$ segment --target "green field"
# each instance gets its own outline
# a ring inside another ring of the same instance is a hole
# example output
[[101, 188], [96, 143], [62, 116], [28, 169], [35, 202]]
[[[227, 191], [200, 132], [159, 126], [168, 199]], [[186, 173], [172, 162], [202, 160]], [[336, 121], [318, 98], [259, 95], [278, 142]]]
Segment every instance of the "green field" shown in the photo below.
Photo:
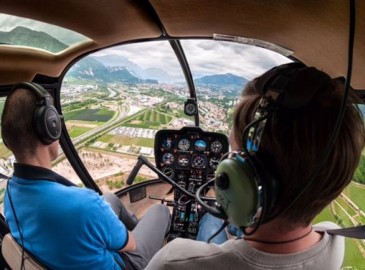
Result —
[[343, 197], [338, 197], [336, 200], [347, 213], [352, 216], [356, 215], [356, 210], [349, 204], [347, 202]]
[[362, 185], [352, 182], [349, 186], [345, 188], [344, 193], [345, 194], [362, 210], [365, 211], [365, 185]]
[[13, 154], [11, 152], [3, 143], [0, 143], [0, 157], [4, 158], [5, 159], [6, 159]]
[[97, 140], [104, 142], [105, 143], [119, 144], [121, 146], [135, 146], [148, 147], [153, 148], [154, 144], [154, 140], [153, 139], [143, 138], [138, 138], [136, 137], [132, 138], [124, 136], [106, 134], [102, 136]]
[[[327, 207], [315, 218], [314, 223], [325, 221], [331, 221], [338, 224], [343, 227], [350, 226], [354, 226], [343, 210], [347, 211], [353, 217], [356, 213], [343, 198], [340, 197], [335, 200], [339, 204], [333, 203], [336, 213], [336, 217], [329, 207]], [[361, 245], [365, 248], [364, 244], [357, 240], [346, 238], [345, 245], [345, 257], [343, 267], [354, 267], [351, 269], [365, 269], [363, 266], [365, 265], [365, 258], [361, 254], [358, 247], [357, 243]], [[362, 209], [364, 209], [364, 203], [365, 187], [352, 183], [346, 188], [344, 193], [357, 205]], [[355, 220], [361, 220], [364, 219], [360, 217]]]
[[71, 138], [75, 138], [91, 130], [93, 128], [82, 127], [74, 126], [69, 130], [68, 131], [68, 132]]
[[329, 221], [336, 222], [335, 218], [333, 214], [330, 209], [330, 207], [327, 207], [315, 218], [314, 223], [317, 223], [325, 221]]
[[344, 261], [342, 267], [342, 268], [349, 267], [354, 267], [349, 269], [356, 269], [361, 270], [365, 269], [364, 267], [365, 263], [365, 259], [362, 256], [355, 242], [356, 240], [351, 239], [346, 237], [345, 242], [345, 254]]
[[158, 129], [161, 125], [165, 125], [170, 122], [173, 118], [173, 117], [167, 114], [156, 111], [157, 110], [149, 109], [151, 110], [147, 110], [141, 114], [137, 114], [136, 116], [131, 118], [126, 122], [122, 125], [124, 126], [133, 127], [145, 128]]
[[137, 140], [136, 145], [144, 147], [148, 147], [153, 148], [154, 146], [154, 139], [144, 138], [137, 138]]
[[[348, 266], [355, 267], [354, 269], [364, 269], [363, 267], [365, 263], [365, 258], [363, 258], [358, 248], [354, 239], [346, 238], [345, 245], [345, 256], [344, 261], [342, 266], [343, 268]], [[316, 223], [324, 221], [331, 221], [338, 224], [337, 220], [333, 214], [330, 209], [330, 207], [326, 207], [315, 219], [314, 223]]]
[[78, 109], [80, 110], [75, 110], [64, 113], [64, 115], [65, 121], [72, 120], [93, 121], [102, 122], [106, 122], [112, 118], [115, 112], [110, 110], [104, 109]]

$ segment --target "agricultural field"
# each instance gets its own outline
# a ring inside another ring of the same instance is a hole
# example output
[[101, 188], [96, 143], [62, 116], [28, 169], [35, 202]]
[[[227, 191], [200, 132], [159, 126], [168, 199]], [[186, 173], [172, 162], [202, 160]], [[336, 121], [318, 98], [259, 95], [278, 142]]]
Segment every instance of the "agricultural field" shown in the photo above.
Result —
[[87, 108], [89, 106], [95, 105], [97, 102], [97, 100], [91, 98], [81, 102], [77, 101], [66, 104], [62, 106], [62, 111], [66, 113], [70, 111]]
[[138, 114], [134, 117], [130, 118], [127, 122], [122, 125], [130, 127], [135, 127], [151, 129], [159, 129], [161, 125], [165, 125], [169, 123], [173, 118], [171, 115], [159, 112], [155, 110], [151, 109], [147, 110], [142, 114]]
[[[315, 222], [316, 223], [323, 221], [331, 221], [338, 224], [343, 227], [347, 227], [357, 225], [352, 222], [359, 222], [364, 225], [365, 215], [356, 207], [358, 206], [363, 211], [363, 201], [365, 189], [365, 186], [352, 182], [346, 189], [343, 194], [334, 201], [331, 205], [326, 208], [316, 217]], [[352, 266], [348, 269], [363, 269], [365, 259], [360, 250], [365, 250], [365, 246], [364, 241], [362, 241], [351, 239], [346, 239], [345, 244], [345, 257], [343, 265], [343, 268]]]
[[191, 120], [195, 118], [191, 116], [187, 116], [184, 111], [185, 110], [174, 110], [172, 111], [174, 115], [175, 116], [179, 118], [183, 118]]
[[99, 122], [106, 122], [108, 121], [114, 116], [115, 112], [110, 110], [104, 109], [77, 109], [79, 110], [75, 110], [64, 113], [64, 115], [65, 121], [72, 120], [92, 121]]
[[2, 115], [4, 105], [5, 103], [5, 98], [0, 98], [0, 120]]
[[11, 152], [1, 141], [0, 146], [0, 157], [4, 158], [5, 159], [6, 159], [13, 154]]
[[351, 199], [361, 210], [365, 211], [365, 185], [359, 184], [355, 183], [357, 182], [352, 182], [349, 186], [345, 188], [344, 193], [346, 195], [351, 198]]
[[148, 147], [153, 148], [154, 146], [154, 139], [144, 138], [133, 137], [133, 138], [125, 136], [106, 134], [102, 136], [97, 140], [106, 143], [115, 145], [117, 144], [120, 146], [135, 146]]
[[[345, 244], [345, 256], [343, 264], [343, 268], [347, 266], [358, 267], [356, 268], [348, 268], [351, 269], [362, 269], [361, 267], [363, 266], [365, 258], [363, 258], [359, 250], [355, 241], [358, 241], [356, 240], [350, 239], [346, 239]], [[324, 221], [329, 221], [339, 224], [338, 220], [332, 212], [330, 208], [331, 207], [326, 207], [315, 219], [314, 223], [318, 223]]]
[[68, 129], [69, 136], [72, 138], [75, 138], [91, 130], [92, 128], [76, 126], [72, 126], [74, 127], [71, 127], [71, 129]]

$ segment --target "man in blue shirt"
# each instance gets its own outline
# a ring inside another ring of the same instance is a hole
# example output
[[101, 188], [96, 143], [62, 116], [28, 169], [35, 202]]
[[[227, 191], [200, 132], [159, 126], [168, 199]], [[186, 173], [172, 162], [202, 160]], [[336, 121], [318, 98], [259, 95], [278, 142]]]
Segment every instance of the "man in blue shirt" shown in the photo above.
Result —
[[169, 227], [170, 218], [168, 208], [163, 205], [155, 205], [150, 208], [132, 232], [128, 231], [125, 225], [121, 222], [108, 203], [98, 194], [92, 190], [75, 186], [69, 181], [51, 170], [51, 162], [58, 156], [58, 142], [61, 132], [61, 121], [56, 109], [52, 105], [52, 99], [45, 89], [35, 84], [22, 83], [16, 86], [9, 95], [5, 103], [1, 124], [2, 137], [7, 146], [15, 155], [17, 162], [14, 166], [14, 175], [9, 181], [4, 203], [5, 217], [14, 238], [39, 261], [50, 269], [144, 269], [150, 259], [162, 246]]

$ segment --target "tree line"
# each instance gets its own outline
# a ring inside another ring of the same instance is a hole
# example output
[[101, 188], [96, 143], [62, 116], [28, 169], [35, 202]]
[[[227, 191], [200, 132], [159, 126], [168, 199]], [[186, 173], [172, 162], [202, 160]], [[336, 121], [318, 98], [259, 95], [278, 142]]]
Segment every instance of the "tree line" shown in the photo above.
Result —
[[360, 183], [365, 184], [365, 157], [362, 155], [358, 166], [355, 172], [353, 179], [355, 182], [359, 182]]

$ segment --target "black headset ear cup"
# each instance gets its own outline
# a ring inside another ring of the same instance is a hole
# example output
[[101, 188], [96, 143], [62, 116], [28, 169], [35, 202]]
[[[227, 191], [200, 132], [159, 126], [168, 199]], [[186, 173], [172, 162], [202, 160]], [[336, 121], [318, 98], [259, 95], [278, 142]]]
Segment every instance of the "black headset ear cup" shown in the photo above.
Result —
[[45, 144], [50, 144], [60, 138], [62, 125], [60, 116], [58, 113], [57, 109], [53, 106], [51, 97], [49, 93], [40, 85], [36, 83], [22, 82], [13, 87], [12, 91], [16, 91], [18, 89], [27, 89], [32, 91], [37, 97], [37, 103], [33, 113], [33, 122], [32, 124], [39, 139]]
[[35, 107], [33, 118], [33, 125], [41, 141], [46, 144], [50, 144], [55, 141], [59, 139], [61, 135], [61, 120], [59, 115], [57, 111], [54, 106], [45, 104], [40, 104]]
[[219, 165], [216, 171], [216, 179], [215, 184], [217, 201], [227, 216], [230, 222], [235, 225], [241, 227], [247, 227], [253, 224], [255, 220], [255, 216], [260, 206], [260, 196], [256, 177], [254, 172], [246, 160], [241, 157], [236, 158], [229, 158], [222, 161]]

